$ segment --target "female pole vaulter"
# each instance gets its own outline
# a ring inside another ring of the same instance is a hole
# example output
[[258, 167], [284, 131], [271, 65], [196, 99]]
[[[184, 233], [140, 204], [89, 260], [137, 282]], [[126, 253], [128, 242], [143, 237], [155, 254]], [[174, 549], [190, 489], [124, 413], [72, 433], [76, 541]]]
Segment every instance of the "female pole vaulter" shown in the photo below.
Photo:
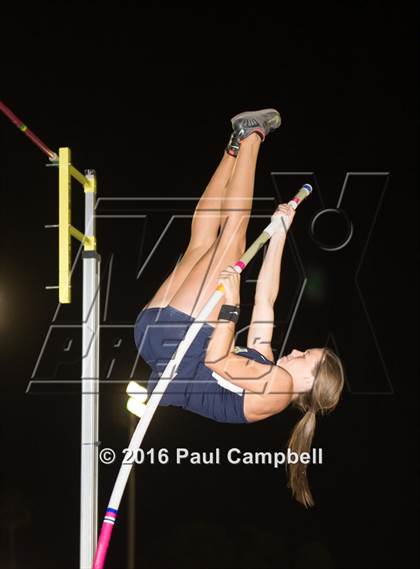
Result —
[[[238, 320], [240, 307], [240, 275], [231, 267], [245, 251], [247, 227], [252, 206], [256, 165], [260, 146], [268, 134], [280, 126], [280, 114], [272, 108], [259, 111], [241, 113], [232, 119], [233, 132], [220, 162], [196, 207], [192, 222], [190, 242], [182, 259], [139, 314], [134, 329], [135, 340], [139, 353], [152, 369], [148, 384], [148, 393], [152, 392], [162, 373], [191, 324], [217, 286], [222, 284], [225, 290], [225, 298], [218, 303], [186, 353], [175, 375], [163, 395], [160, 404], [178, 406], [220, 422], [249, 423], [267, 418], [282, 411], [291, 404], [303, 411], [303, 416], [294, 428], [288, 445], [291, 450], [301, 453], [310, 451], [316, 423], [316, 415], [331, 411], [337, 406], [344, 384], [344, 371], [338, 356], [329, 348], [313, 348], [302, 351], [296, 349], [274, 362], [271, 346], [274, 320], [274, 303], [279, 292], [281, 262], [286, 236], [295, 214], [294, 208], [282, 203], [271, 217], [282, 215], [286, 223], [272, 236], [259, 274], [254, 306], [245, 350], [234, 347], [235, 324]], [[288, 465], [289, 485], [295, 498], [306, 507], [314, 504], [306, 476], [307, 465], [299, 462]]]

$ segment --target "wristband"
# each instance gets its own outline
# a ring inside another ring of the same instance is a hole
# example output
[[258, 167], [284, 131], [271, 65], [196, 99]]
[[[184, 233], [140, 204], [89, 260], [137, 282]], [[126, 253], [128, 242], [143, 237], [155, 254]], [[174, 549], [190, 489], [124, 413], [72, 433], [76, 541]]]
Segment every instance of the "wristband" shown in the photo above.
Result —
[[223, 304], [221, 308], [218, 316], [218, 320], [222, 319], [225, 320], [234, 321], [232, 322], [237, 323], [239, 319], [240, 310], [239, 306], [238, 306]]

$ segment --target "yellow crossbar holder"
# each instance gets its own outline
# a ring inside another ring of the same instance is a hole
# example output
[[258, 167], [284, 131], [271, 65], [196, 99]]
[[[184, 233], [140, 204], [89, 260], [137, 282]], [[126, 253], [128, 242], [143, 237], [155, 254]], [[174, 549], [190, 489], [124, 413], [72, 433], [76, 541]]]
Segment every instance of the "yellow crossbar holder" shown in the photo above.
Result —
[[59, 148], [58, 168], [59, 166], [59, 299], [60, 303], [67, 304], [71, 303], [71, 260], [72, 256], [71, 243], [71, 238], [74, 237], [82, 243], [85, 251], [96, 251], [96, 239], [94, 235], [86, 235], [71, 225], [71, 184], [73, 178], [83, 186], [85, 194], [90, 193], [96, 194], [96, 177], [93, 173], [86, 176], [79, 172], [71, 163], [71, 152], [70, 148]]

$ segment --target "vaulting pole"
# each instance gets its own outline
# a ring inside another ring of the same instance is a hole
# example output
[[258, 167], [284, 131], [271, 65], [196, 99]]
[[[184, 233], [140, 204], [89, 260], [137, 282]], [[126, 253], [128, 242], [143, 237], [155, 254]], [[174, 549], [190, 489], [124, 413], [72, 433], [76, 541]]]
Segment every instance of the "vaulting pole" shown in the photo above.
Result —
[[[141, 445], [149, 425], [164, 393], [171, 380], [175, 377], [180, 363], [203, 325], [219, 301], [224, 295], [224, 287], [220, 284], [206, 304], [189, 327], [185, 336], [163, 372], [146, 406], [144, 413], [135, 430], [129, 446], [129, 456], [134, 456]], [[120, 469], [104, 518], [97, 547], [93, 569], [103, 569], [113, 528], [118, 514], [118, 510], [133, 464], [123, 462]], [[263, 231], [260, 235], [235, 264], [234, 268], [240, 274], [249, 262], [271, 237], [284, 223], [283, 216], [277, 216]], [[289, 203], [294, 209], [312, 192], [312, 187], [306, 183]]]

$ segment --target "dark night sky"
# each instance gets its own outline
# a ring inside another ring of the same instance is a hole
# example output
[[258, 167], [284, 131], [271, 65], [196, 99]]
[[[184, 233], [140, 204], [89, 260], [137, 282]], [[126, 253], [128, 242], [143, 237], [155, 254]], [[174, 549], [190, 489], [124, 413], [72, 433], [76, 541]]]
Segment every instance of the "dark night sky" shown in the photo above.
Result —
[[[98, 196], [115, 199], [101, 202], [98, 213], [147, 214], [147, 219], [98, 220], [98, 240], [105, 283], [113, 266], [107, 324], [131, 324], [187, 245], [189, 223], [180, 220], [154, 262], [137, 282], [135, 276], [170, 214], [190, 214], [222, 152], [229, 135], [230, 117], [244, 110], [272, 107], [280, 109], [284, 125], [262, 147], [254, 196], [272, 198], [273, 202], [256, 202], [255, 213], [270, 214], [278, 201], [285, 201], [308, 176], [281, 176], [272, 184], [269, 172], [315, 172], [309, 178], [317, 190], [297, 216], [283, 263], [282, 294], [275, 310], [280, 322], [274, 339], [278, 347], [283, 339], [299, 277], [296, 266], [297, 250], [309, 279], [304, 304], [286, 349], [323, 341], [332, 332], [348, 371], [348, 384], [336, 413], [320, 419], [313, 446], [324, 447], [325, 463], [308, 471], [317, 506], [307, 512], [290, 498], [283, 470], [269, 467], [146, 465], [136, 468], [137, 567], [190, 567], [379, 568], [416, 566], [418, 479], [416, 461], [418, 350], [411, 320], [417, 306], [416, 274], [418, 159], [418, 46], [415, 14], [404, 4], [355, 3], [321, 9], [260, 8], [235, 10], [216, 5], [211, 9], [107, 7], [94, 2], [76, 10], [70, 3], [45, 3], [29, 13], [18, 7], [1, 20], [1, 98], [49, 147], [70, 146], [78, 169], [94, 168], [98, 175]], [[57, 250], [55, 231], [43, 227], [57, 221], [56, 171], [44, 167], [44, 156], [4, 118], [0, 116], [1, 164], [0, 334], [1, 342], [1, 459], [0, 567], [9, 567], [9, 519], [26, 511], [30, 519], [15, 531], [17, 567], [30, 569], [78, 567], [80, 396], [74, 392], [24, 394], [58, 304], [55, 293], [43, 288], [56, 282]], [[291, 409], [266, 421], [248, 426], [218, 424], [178, 409], [159, 409], [145, 441], [145, 448], [277, 450], [283, 447], [298, 414]], [[389, 172], [385, 194], [383, 179], [362, 177], [350, 183], [343, 205], [355, 225], [355, 239], [343, 253], [325, 253], [315, 246], [307, 231], [313, 215], [323, 207], [334, 207], [347, 172]], [[128, 443], [128, 421], [123, 390], [104, 385], [101, 398], [101, 444], [120, 450]], [[49, 378], [79, 378], [78, 332], [70, 328], [54, 341], [40, 373]], [[102, 379], [113, 357], [118, 362], [112, 378], [126, 379], [135, 348], [130, 332], [121, 332], [123, 349], [112, 354], [114, 335], [104, 331], [101, 360]], [[126, 568], [127, 494], [111, 545], [108, 568]], [[59, 310], [58, 323], [68, 325], [80, 323], [80, 267], [74, 277], [74, 303]], [[100, 468], [100, 519], [108, 501], [117, 472], [117, 464]], [[253, 286], [243, 278], [243, 327], [247, 324]], [[54, 359], [68, 336], [74, 338], [74, 350], [60, 367]], [[74, 192], [74, 225], [82, 224], [82, 192]], [[363, 253], [358, 283], [372, 324], [370, 329], [353, 278]], [[118, 200], [118, 198], [167, 197], [165, 201]], [[260, 221], [250, 222], [250, 239], [257, 236]], [[137, 380], [148, 376], [143, 363], [134, 374]], [[15, 507], [12, 517], [3, 505], [10, 496]], [[316, 279], [321, 283], [318, 296], [309, 294]], [[254, 279], [259, 266], [254, 262], [247, 277]], [[191, 201], [174, 203], [173, 196], [191, 197]]]

